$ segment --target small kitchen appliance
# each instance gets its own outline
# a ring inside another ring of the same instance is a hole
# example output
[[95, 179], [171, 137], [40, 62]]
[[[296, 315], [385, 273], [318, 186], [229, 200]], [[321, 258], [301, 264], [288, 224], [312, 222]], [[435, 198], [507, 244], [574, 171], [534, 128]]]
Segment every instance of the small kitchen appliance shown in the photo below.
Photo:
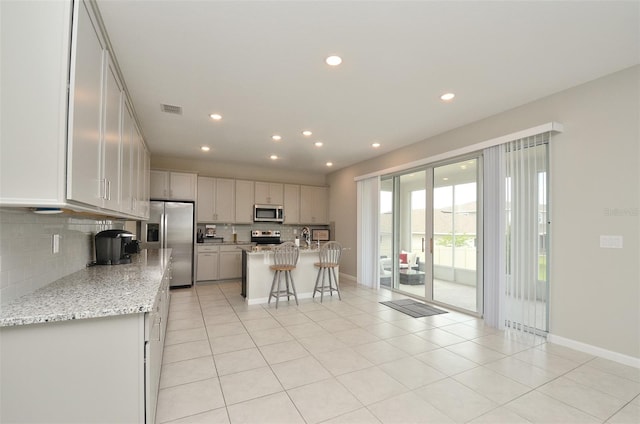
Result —
[[130, 231], [112, 229], [99, 232], [95, 235], [96, 264], [103, 265], [109, 265], [126, 264], [131, 263], [131, 257], [127, 247], [132, 241], [133, 235]]

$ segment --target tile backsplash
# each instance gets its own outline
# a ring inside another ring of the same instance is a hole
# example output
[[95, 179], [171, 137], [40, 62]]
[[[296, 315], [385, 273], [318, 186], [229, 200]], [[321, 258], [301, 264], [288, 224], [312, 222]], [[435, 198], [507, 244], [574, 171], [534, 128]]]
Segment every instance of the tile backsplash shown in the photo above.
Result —
[[[88, 262], [94, 260], [94, 237], [97, 232], [108, 229], [124, 229], [124, 221], [99, 220], [62, 214], [58, 215], [39, 215], [25, 209], [8, 209], [0, 209], [0, 304], [5, 304], [21, 296], [44, 286], [58, 279], [84, 268]], [[59, 253], [53, 254], [52, 241], [54, 233], [60, 235]]]
[[[304, 225], [290, 225], [266, 223], [254, 223], [250, 225], [246, 224], [239, 224], [235, 225], [229, 224], [216, 224], [216, 234], [223, 237], [225, 242], [232, 241], [233, 239], [233, 231], [235, 228], [238, 242], [249, 242], [251, 238], [251, 230], [281, 230], [281, 241], [293, 241], [296, 235], [300, 236], [300, 231]], [[306, 225], [311, 229], [328, 229], [331, 227], [324, 225]], [[197, 229], [204, 232], [206, 224], [202, 223], [197, 223]]]

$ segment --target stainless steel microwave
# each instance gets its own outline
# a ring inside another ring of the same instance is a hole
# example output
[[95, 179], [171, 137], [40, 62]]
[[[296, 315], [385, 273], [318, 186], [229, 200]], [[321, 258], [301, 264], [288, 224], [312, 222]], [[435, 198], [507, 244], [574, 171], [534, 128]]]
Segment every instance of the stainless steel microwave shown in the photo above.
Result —
[[283, 222], [284, 220], [283, 205], [265, 205], [255, 204], [254, 207], [254, 213], [253, 218], [254, 222]]

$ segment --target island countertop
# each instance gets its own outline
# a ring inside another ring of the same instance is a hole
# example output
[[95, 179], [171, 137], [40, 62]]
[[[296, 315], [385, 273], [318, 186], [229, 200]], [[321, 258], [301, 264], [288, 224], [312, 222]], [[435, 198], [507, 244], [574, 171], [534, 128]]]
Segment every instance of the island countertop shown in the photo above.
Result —
[[[272, 253], [273, 249], [278, 245], [254, 245], [252, 246], [238, 246], [238, 248], [247, 252], [247, 254], [255, 255], [260, 254], [267, 254]], [[319, 254], [319, 250], [318, 246], [314, 243], [309, 247], [301, 245], [299, 249], [300, 254], [307, 254], [312, 253], [317, 256]]]
[[146, 249], [132, 256], [132, 263], [117, 265], [97, 265], [75, 272], [29, 294], [23, 296], [2, 307], [0, 314], [0, 327], [16, 326], [41, 323], [112, 316], [129, 314], [150, 312], [159, 290], [164, 272], [170, 261], [171, 249]]

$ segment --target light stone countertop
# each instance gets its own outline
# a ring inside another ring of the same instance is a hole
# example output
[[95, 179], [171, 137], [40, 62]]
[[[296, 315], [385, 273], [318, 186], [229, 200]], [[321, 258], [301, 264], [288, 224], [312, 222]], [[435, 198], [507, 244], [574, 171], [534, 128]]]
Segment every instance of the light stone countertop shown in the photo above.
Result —
[[[262, 254], [267, 254], [271, 253], [276, 245], [258, 245], [254, 246], [248, 247], [243, 247], [239, 246], [238, 248], [247, 252], [247, 254], [253, 255]], [[312, 253], [318, 255], [319, 250], [316, 244], [312, 244], [311, 248], [306, 246], [300, 245], [299, 250], [300, 254], [307, 254]]]
[[96, 318], [129, 314], [150, 312], [161, 285], [163, 274], [170, 261], [171, 249], [156, 249], [152, 250], [143, 250], [137, 254], [132, 254], [132, 264], [110, 265], [97, 265], [75, 272], [31, 293], [14, 300], [2, 308], [0, 315], [0, 327], [14, 326], [79, 319]]

